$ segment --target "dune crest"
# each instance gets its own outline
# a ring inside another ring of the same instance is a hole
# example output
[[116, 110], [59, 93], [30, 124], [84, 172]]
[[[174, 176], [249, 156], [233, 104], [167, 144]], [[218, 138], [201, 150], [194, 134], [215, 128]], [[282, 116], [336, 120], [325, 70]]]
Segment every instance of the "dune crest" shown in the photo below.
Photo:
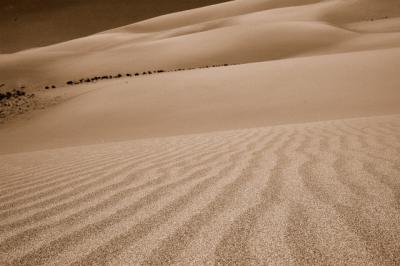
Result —
[[[369, 29], [375, 20], [394, 20], [400, 16], [400, 9], [394, 0], [379, 1], [375, 0], [342, 1], [338, 0], [321, 1], [311, 0], [297, 1], [258, 0], [254, 1], [234, 1], [221, 4], [159, 17], [64, 43], [36, 49], [32, 49], [9, 55], [0, 55], [0, 80], [11, 86], [23, 84], [35, 87], [53, 83], [64, 86], [66, 81], [94, 75], [105, 75], [129, 72], [140, 72], [155, 69], [163, 69], [167, 70], [217, 64], [239, 64], [280, 59], [291, 58], [307, 50], [307, 56], [355, 51], [398, 47], [400, 40], [400, 33], [385, 23], [381, 23], [381, 30], [376, 25], [374, 29]], [[381, 39], [375, 34], [389, 31], [391, 35], [389, 41], [385, 38]], [[341, 44], [345, 41], [351, 42], [350, 46]], [[360, 37], [364, 37], [362, 42], [356, 42]]]

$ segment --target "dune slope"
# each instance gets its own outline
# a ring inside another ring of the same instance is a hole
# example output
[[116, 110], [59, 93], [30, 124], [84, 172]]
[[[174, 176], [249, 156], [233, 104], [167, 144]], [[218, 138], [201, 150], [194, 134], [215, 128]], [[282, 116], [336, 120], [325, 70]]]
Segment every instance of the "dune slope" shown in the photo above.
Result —
[[[396, 31], [397, 19], [400, 15], [400, 8], [395, 0], [355, 0], [349, 1], [333, 0], [325, 1], [307, 0], [297, 1], [289, 0], [283, 1], [271, 0], [242, 1], [238, 0], [203, 8], [167, 15], [71, 41], [42, 48], [28, 50], [9, 55], [0, 55], [0, 81], [9, 85], [24, 85], [36, 87], [52, 84], [61, 85], [70, 80], [99, 75], [140, 72], [150, 70], [162, 69], [169, 70], [179, 68], [197, 67], [216, 64], [239, 64], [287, 58], [298, 56], [399, 47], [400, 43], [400, 32]], [[382, 29], [369, 25], [387, 19], [394, 23], [379, 23]]]
[[69, 100], [0, 126], [0, 265], [378, 265], [400, 265], [400, 22], [400, 7], [397, 0], [238, 0], [222, 4], [160, 17], [63, 43], [9, 55], [0, 55], [0, 84], [30, 86], [36, 89], [49, 84], [63, 84], [69, 80], [105, 74], [130, 73], [147, 70], [185, 68], [228, 63], [233, 65], [221, 67], [161, 73], [89, 83], [46, 91], [47, 95], [69, 94]]
[[400, 184], [399, 180], [400, 116], [388, 116], [241, 130], [69, 148], [0, 156], [0, 265], [66, 265], [97, 265], [101, 264], [146, 265], [202, 265], [216, 263], [226, 265], [238, 264], [247, 265], [283, 264], [288, 265], [313, 264], [396, 265], [400, 263]]
[[342, 118], [400, 113], [400, 98], [398, 70], [400, 66], [400, 49], [382, 50], [283, 60], [218, 68], [161, 74], [145, 77], [103, 82], [87, 86], [97, 86], [97, 89], [49, 109], [27, 121], [11, 123], [0, 127], [0, 153], [14, 152], [142, 138], [262, 126], [268, 125]]

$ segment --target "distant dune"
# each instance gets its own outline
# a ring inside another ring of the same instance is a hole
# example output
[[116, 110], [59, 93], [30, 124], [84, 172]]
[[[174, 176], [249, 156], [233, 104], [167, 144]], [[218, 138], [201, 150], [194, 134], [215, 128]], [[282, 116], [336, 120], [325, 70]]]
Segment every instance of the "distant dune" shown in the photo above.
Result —
[[[375, 265], [400, 265], [400, 6], [397, 0], [238, 0], [159, 17], [51, 46], [0, 56], [0, 89], [24, 86], [43, 99], [58, 99], [52, 106], [48, 105], [0, 125], [0, 265]], [[120, 78], [95, 80], [67, 86], [65, 82], [105, 75], [121, 74]], [[148, 70], [165, 70], [151, 75]]]
[[[147, 0], [120, 0], [116, 1], [102, 0], [87, 0], [83, 1], [75, 0], [62, 1], [46, 0], [2, 0], [0, 7], [0, 34], [1, 38], [0, 47], [0, 53], [12, 53], [34, 47], [39, 47], [61, 42], [89, 35], [101, 31], [169, 13], [204, 6], [221, 3], [230, 0], [172, 0], [168, 1], [162, 0], [153, 0], [150, 2]], [[40, 31], [40, 37], [37, 36]]]
[[[400, 8], [396, 0], [358, 0], [346, 1], [334, 0], [326, 1], [306, 0], [298, 1], [254, 0], [252, 1], [235, 1], [160, 17], [53, 46], [25, 51], [11, 55], [0, 55], [0, 79], [3, 83], [34, 86], [55, 83], [59, 86], [72, 79], [79, 79], [87, 76], [163, 69], [167, 70], [184, 67], [196, 67], [215, 64], [238, 64], [332, 53], [400, 47], [400, 33], [392, 28], [400, 25], [400, 21], [395, 19], [400, 13]], [[375, 23], [383, 26], [372, 31], [358, 30], [357, 27], [374, 27]], [[358, 23], [356, 29], [354, 23]]]

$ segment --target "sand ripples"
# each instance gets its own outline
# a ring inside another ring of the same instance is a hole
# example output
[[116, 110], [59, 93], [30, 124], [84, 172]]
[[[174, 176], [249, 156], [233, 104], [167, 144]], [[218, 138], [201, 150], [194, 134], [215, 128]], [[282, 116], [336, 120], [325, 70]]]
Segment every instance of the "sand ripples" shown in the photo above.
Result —
[[288, 264], [362, 264], [392, 265], [400, 263], [400, 119], [396, 116], [382, 117], [281, 126], [224, 132], [80, 147], [0, 156], [0, 265], [13, 265], [72, 264], [76, 265], [121, 264], [161, 265], [166, 264], [216, 264], [257, 265], [269, 263]]

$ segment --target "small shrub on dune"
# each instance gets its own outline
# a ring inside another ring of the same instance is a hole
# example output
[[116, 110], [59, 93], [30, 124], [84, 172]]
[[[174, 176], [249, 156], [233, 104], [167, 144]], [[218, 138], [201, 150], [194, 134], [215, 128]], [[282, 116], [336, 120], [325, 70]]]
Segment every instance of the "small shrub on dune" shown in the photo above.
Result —
[[140, 74], [139, 73], [135, 73], [135, 76], [139, 76]]
[[52, 85], [51, 88], [53, 88], [53, 89], [57, 87], [54, 85]]
[[49, 86], [45, 86], [45, 89], [48, 90], [49, 88]]
[[67, 81], [67, 83], [65, 84], [69, 85], [73, 85], [74, 82], [72, 81]]

